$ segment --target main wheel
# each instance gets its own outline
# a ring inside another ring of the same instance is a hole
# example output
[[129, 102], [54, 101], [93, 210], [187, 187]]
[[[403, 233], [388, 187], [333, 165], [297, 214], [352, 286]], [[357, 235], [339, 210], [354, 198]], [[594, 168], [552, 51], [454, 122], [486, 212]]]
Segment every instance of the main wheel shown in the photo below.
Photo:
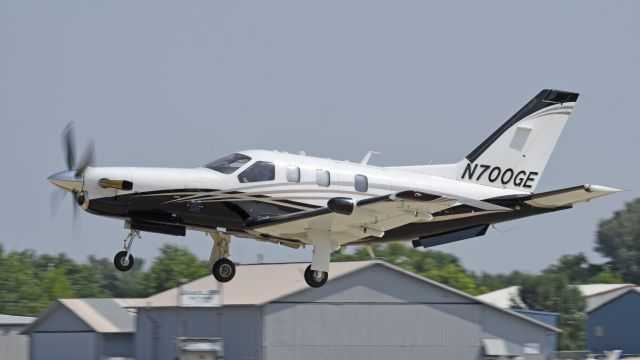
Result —
[[304, 274], [304, 278], [307, 284], [311, 287], [318, 288], [322, 286], [327, 282], [328, 278], [328, 274], [327, 272], [312, 270], [310, 264], [305, 270]]
[[212, 273], [215, 278], [220, 282], [227, 282], [233, 279], [235, 275], [236, 271], [234, 263], [228, 259], [222, 258], [215, 262], [212, 268]]
[[114, 264], [117, 270], [124, 272], [128, 271], [133, 267], [134, 263], [134, 259], [132, 255], [130, 253], [127, 258], [127, 252], [125, 251], [120, 251], [115, 255], [114, 260]]

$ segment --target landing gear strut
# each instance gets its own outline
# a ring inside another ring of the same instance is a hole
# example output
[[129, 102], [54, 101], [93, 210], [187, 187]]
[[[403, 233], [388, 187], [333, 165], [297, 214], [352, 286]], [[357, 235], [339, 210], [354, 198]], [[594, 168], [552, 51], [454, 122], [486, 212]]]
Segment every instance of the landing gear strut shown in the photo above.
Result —
[[230, 235], [216, 231], [213, 231], [209, 233], [213, 240], [213, 246], [209, 260], [209, 265], [212, 266], [212, 275], [220, 282], [228, 282], [234, 278], [236, 271], [234, 263], [228, 259], [229, 255]]
[[134, 265], [134, 257], [130, 254], [130, 250], [132, 245], [135, 238], [140, 238], [140, 234], [138, 230], [132, 230], [125, 239], [124, 242], [124, 250], [117, 253], [114, 258], [114, 265], [117, 270], [124, 272], [129, 271]]

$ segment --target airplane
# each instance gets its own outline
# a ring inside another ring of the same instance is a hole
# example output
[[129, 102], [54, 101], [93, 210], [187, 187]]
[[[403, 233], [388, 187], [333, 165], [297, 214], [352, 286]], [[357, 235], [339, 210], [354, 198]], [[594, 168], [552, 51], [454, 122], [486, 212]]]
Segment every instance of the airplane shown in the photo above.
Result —
[[132, 243], [143, 232], [184, 236], [187, 229], [208, 233], [213, 241], [209, 262], [213, 276], [220, 282], [229, 282], [235, 276], [235, 265], [229, 258], [231, 235], [296, 248], [313, 246], [312, 260], [304, 273], [304, 279], [310, 287], [320, 287], [327, 282], [331, 253], [345, 246], [364, 245], [372, 256], [371, 244], [411, 241], [413, 246], [425, 248], [484, 235], [490, 226], [507, 221], [571, 208], [575, 204], [621, 191], [610, 187], [587, 184], [545, 192], [535, 192], [549, 158], [578, 98], [578, 93], [547, 89], [540, 92], [459, 162], [453, 164], [381, 167], [367, 164], [373, 152], [368, 152], [360, 164], [284, 152], [257, 150], [239, 151], [194, 168], [95, 167], [93, 145], [89, 147], [76, 165], [71, 124], [62, 132], [67, 169], [50, 176], [48, 182], [73, 194], [75, 203], [89, 213], [121, 220], [129, 233], [124, 241], [124, 249], [114, 256], [114, 266], [122, 272], [133, 268]]

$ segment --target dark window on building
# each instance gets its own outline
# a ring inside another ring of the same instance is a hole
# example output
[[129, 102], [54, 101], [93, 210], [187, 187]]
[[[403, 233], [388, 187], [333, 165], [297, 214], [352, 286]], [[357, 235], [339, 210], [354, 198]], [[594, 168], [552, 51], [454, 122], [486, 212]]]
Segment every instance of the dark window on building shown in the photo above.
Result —
[[272, 162], [258, 161], [250, 166], [248, 168], [238, 175], [238, 178], [241, 183], [260, 182], [267, 181], [271, 181], [275, 179], [275, 166]]

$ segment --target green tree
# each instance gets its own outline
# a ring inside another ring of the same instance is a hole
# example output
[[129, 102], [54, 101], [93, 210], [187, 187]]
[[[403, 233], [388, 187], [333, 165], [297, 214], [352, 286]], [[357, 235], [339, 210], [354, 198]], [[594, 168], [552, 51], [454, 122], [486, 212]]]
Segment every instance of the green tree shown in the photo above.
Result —
[[521, 284], [524, 278], [531, 275], [518, 271], [513, 271], [508, 274], [491, 274], [484, 272], [479, 275], [475, 275], [477, 285], [480, 289], [484, 289], [485, 292], [492, 291], [500, 289], [507, 287]]
[[42, 294], [43, 300], [52, 300], [63, 298], [71, 298], [75, 296], [75, 293], [72, 288], [71, 283], [66, 276], [63, 268], [61, 268], [48, 270], [43, 278], [42, 285]]
[[598, 227], [596, 245], [595, 250], [611, 260], [611, 266], [621, 274], [624, 281], [634, 283], [640, 283], [640, 197], [626, 204], [624, 209], [615, 212], [611, 218], [601, 221]]
[[[558, 313], [558, 326], [562, 331], [559, 335], [558, 346], [559, 350], [583, 350], [586, 346], [586, 316], [584, 312], [585, 306], [585, 301], [578, 289], [574, 286], [570, 285], [567, 277], [563, 274], [551, 273], [547, 273], [539, 276], [531, 276], [524, 278], [519, 291], [519, 296], [528, 309], [541, 311], [545, 311]], [[516, 303], [513, 307], [517, 307]]]
[[0, 279], [0, 312], [7, 314], [32, 316], [36, 315], [49, 304], [41, 285], [40, 277], [34, 265], [35, 261], [35, 253], [31, 251], [21, 251], [19, 252], [11, 252], [5, 255], [3, 252], [0, 258], [0, 271], [3, 275]]
[[149, 270], [144, 277], [147, 292], [153, 294], [178, 286], [183, 281], [190, 281], [205, 276], [209, 273], [209, 268], [207, 262], [198, 260], [195, 255], [186, 248], [168, 244], [160, 248], [160, 255], [155, 258]]
[[[86, 264], [79, 265], [84, 274], [76, 278], [76, 283], [84, 290], [87, 297], [103, 297], [130, 298], [145, 297], [150, 294], [145, 283], [144, 260], [136, 258], [132, 269], [126, 272], [121, 272], [114, 268], [112, 259], [104, 258], [98, 258], [90, 256]], [[92, 279], [96, 282], [95, 287], [85, 282]]]
[[589, 280], [587, 283], [591, 283], [596, 284], [596, 283], [607, 284], [619, 284], [623, 282], [622, 275], [613, 271], [609, 269], [604, 269]]
[[549, 273], [561, 274], [565, 275], [571, 284], [582, 284], [590, 282], [590, 279], [601, 271], [602, 271], [602, 266], [589, 263], [589, 261], [583, 253], [579, 253], [574, 255], [564, 255], [559, 259], [557, 264], [549, 266], [544, 272]]

